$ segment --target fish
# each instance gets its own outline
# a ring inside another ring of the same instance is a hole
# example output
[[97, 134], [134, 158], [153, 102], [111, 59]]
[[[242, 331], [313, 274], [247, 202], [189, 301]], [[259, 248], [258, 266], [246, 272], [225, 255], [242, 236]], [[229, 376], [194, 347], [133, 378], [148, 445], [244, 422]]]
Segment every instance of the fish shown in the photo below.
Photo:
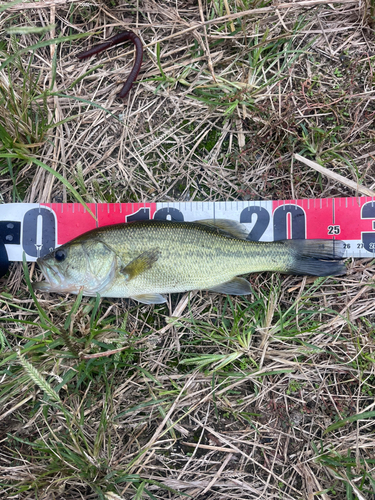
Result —
[[202, 290], [234, 295], [246, 295], [251, 293], [250, 283], [241, 276], [256, 272], [270, 271], [289, 274], [324, 276], [346, 274], [346, 268], [343, 260], [344, 244], [339, 240], [285, 240], [270, 242], [251, 241], [246, 239], [248, 232], [243, 224], [225, 219], [206, 220], [192, 222], [162, 221], [158, 220], [138, 221], [100, 227], [87, 232], [64, 244], [36, 260], [46, 280], [32, 284], [35, 290], [47, 292], [68, 293], [117, 298], [131, 298], [146, 304], [160, 304], [166, 302], [165, 294]]

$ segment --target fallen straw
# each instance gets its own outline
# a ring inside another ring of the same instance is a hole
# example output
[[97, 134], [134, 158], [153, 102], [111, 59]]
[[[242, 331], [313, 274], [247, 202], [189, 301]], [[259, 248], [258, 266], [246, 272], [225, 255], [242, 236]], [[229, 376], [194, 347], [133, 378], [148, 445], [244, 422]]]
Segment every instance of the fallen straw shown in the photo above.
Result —
[[350, 188], [366, 196], [375, 197], [375, 191], [372, 190], [363, 186], [340, 175], [326, 168], [311, 160], [305, 158], [298, 154], [294, 154], [294, 158], [319, 172], [328, 177], [336, 181], [341, 183]]

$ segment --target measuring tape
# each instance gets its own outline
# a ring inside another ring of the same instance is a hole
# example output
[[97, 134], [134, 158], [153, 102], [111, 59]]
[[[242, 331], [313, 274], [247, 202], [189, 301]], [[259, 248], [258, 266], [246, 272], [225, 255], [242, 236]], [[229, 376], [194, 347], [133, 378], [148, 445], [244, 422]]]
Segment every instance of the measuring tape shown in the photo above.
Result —
[[9, 261], [22, 261], [24, 251], [28, 262], [32, 262], [61, 245], [87, 231], [105, 225], [151, 219], [181, 221], [193, 221], [201, 219], [231, 219], [244, 224], [248, 230], [248, 239], [258, 241], [273, 241], [285, 239], [341, 239], [344, 243], [345, 252], [344, 257], [375, 257], [375, 198], [367, 197], [354, 197], [352, 198], [336, 198], [281, 201], [182, 202], [162, 203], [141, 203], [87, 204], [97, 220], [80, 204], [63, 204], [49, 203], [29, 204], [21, 203], [0, 205], [0, 242], [4, 245]]

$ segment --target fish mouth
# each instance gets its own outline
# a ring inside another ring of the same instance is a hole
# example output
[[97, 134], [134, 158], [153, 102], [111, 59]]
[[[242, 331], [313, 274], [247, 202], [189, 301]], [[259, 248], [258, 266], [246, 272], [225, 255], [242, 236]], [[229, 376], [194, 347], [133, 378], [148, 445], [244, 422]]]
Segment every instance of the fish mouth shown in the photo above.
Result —
[[77, 287], [74, 285], [67, 286], [64, 282], [64, 278], [60, 271], [53, 266], [41, 261], [40, 262], [38, 258], [37, 262], [45, 278], [45, 281], [37, 282], [33, 283], [32, 286], [34, 291], [55, 292], [62, 293], [60, 292], [73, 293], [77, 293]]

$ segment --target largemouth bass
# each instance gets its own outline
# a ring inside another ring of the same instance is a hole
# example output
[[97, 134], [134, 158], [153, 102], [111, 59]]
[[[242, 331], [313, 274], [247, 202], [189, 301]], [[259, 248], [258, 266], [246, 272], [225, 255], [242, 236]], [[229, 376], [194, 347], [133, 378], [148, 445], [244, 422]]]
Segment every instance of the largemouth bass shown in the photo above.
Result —
[[331, 240], [286, 240], [274, 242], [256, 242], [246, 240], [247, 231], [241, 224], [226, 220], [207, 220], [194, 222], [150, 221], [134, 222], [102, 227], [88, 232], [59, 247], [37, 261], [47, 281], [34, 284], [35, 289], [50, 292], [78, 294], [83, 287], [83, 295], [94, 296], [98, 293], [104, 297], [128, 297], [147, 304], [166, 302], [162, 294], [204, 289], [227, 294], [244, 295], [252, 293], [248, 281], [237, 276], [254, 272], [269, 271], [291, 274], [307, 274], [321, 276], [345, 274], [346, 268], [341, 259], [344, 251], [343, 242]]

